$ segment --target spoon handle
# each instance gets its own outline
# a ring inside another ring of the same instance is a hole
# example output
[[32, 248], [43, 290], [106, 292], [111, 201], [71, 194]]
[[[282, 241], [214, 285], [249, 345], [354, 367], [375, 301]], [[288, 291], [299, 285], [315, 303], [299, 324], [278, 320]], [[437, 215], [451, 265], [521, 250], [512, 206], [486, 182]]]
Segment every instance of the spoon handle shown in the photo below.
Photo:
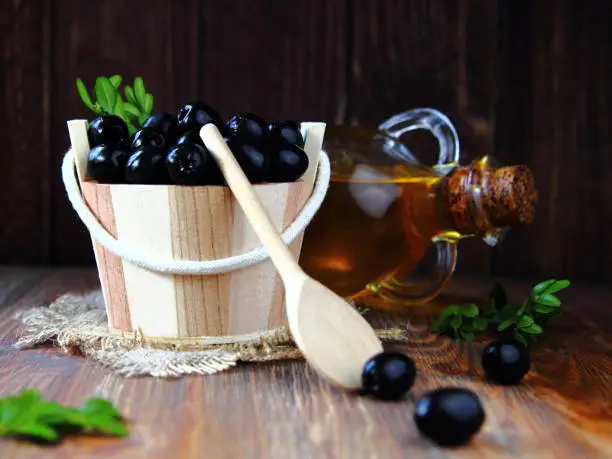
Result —
[[292, 277], [303, 274], [302, 270], [285, 244], [280, 234], [271, 221], [268, 214], [230, 149], [227, 146], [219, 131], [214, 124], [210, 123], [201, 128], [200, 135], [203, 142], [218, 164], [229, 186], [248, 219], [252, 227], [267, 250], [274, 264], [282, 277], [285, 281]]

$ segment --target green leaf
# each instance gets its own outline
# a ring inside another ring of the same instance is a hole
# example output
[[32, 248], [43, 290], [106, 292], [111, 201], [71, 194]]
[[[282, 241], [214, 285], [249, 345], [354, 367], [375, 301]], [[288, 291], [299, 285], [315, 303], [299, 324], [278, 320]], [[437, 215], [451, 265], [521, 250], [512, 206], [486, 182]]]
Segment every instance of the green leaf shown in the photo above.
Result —
[[10, 434], [15, 435], [26, 435], [31, 437], [40, 439], [48, 441], [56, 441], [59, 437], [59, 436], [56, 430], [43, 424], [35, 423], [30, 424], [22, 425], [12, 431]]
[[561, 302], [558, 298], [551, 294], [546, 293], [539, 296], [535, 298], [535, 301], [539, 304], [555, 307], [559, 307], [561, 304]]
[[552, 312], [556, 310], [554, 309], [556, 308], [540, 304], [535, 304], [534, 307], [534, 311], [540, 313], [547, 314]]
[[135, 96], [134, 91], [131, 87], [126, 85], [124, 89], [125, 96], [129, 103], [133, 104], [134, 106], [138, 105], [138, 102]]
[[144, 109], [145, 105], [145, 98], [146, 94], [142, 77], [135, 77], [134, 84], [133, 88], [137, 104], [139, 107]]
[[154, 99], [152, 95], [153, 94], [146, 94], [143, 109], [144, 112], [150, 115], [153, 108]]
[[474, 339], [475, 338], [475, 334], [471, 331], [469, 331], [463, 330], [459, 332], [460, 337], [464, 340], [466, 341], [470, 341]]
[[498, 319], [501, 321], [515, 316], [519, 309], [520, 308], [516, 305], [511, 303], [507, 303], [501, 310], [498, 315]]
[[103, 414], [110, 417], [119, 418], [121, 417], [119, 413], [115, 408], [112, 403], [106, 400], [99, 398], [93, 398], [86, 401], [81, 411], [85, 413], [92, 414]]
[[89, 95], [89, 94], [81, 78], [77, 78], [76, 81], [76, 87], [77, 91], [85, 105], [90, 109], [94, 111], [94, 107]]
[[456, 330], [461, 326], [462, 320], [461, 316], [454, 316], [451, 320], [450, 322], [450, 326], [454, 329]]
[[106, 434], [123, 437], [128, 435], [128, 431], [126, 426], [119, 420], [113, 417], [100, 415], [93, 416], [89, 416], [87, 419], [87, 425], [88, 429], [100, 432]]
[[551, 294], [557, 292], [566, 288], [570, 285], [570, 281], [568, 280], [558, 280], [552, 285], [546, 289], [546, 293]]
[[548, 288], [552, 286], [552, 285], [556, 283], [556, 279], [550, 279], [539, 283], [533, 287], [532, 292], [534, 296], [540, 295], [541, 294], [547, 292]]
[[109, 79], [105, 77], [98, 77], [95, 86], [94, 90], [96, 95], [97, 100], [100, 104], [105, 112], [109, 114], [113, 114], [117, 99], [117, 93], [115, 89], [112, 85]]
[[145, 113], [141, 113], [139, 117], [138, 116], [138, 121], [141, 126], [149, 117], [149, 114]]
[[529, 327], [534, 324], [534, 319], [530, 316], [526, 315], [521, 317], [520, 318], [517, 322], [517, 327], [522, 330], [523, 329]]
[[432, 322], [431, 328], [432, 332], [436, 333], [440, 333], [444, 332], [447, 328], [449, 320], [451, 318], [448, 317], [444, 318], [438, 318]]
[[482, 317], [478, 317], [474, 319], [473, 325], [474, 329], [482, 331], [487, 329], [489, 322], [486, 318]]
[[544, 331], [543, 330], [541, 326], [535, 323], [527, 327], [523, 327], [519, 330], [524, 333], [535, 334], [540, 334]]
[[516, 319], [517, 318], [509, 318], [511, 319], [507, 319], [499, 324], [498, 329], [498, 331], [503, 331], [511, 326], [515, 323]]
[[60, 433], [78, 433], [84, 430], [120, 436], [125, 436], [128, 432], [119, 413], [110, 402], [97, 398], [93, 398], [87, 401], [80, 410], [76, 408], [64, 406], [50, 401], [42, 401], [38, 391], [25, 390], [15, 396], [10, 396], [0, 400], [0, 435], [11, 436], [19, 435], [42, 439], [50, 441], [56, 440], [60, 437]]
[[438, 319], [442, 319], [452, 316], [450, 315], [455, 315], [460, 312], [460, 306], [456, 305], [448, 305], [442, 312], [438, 317]]
[[489, 298], [492, 302], [494, 308], [499, 309], [506, 305], [508, 301], [507, 293], [505, 289], [501, 283], [497, 282], [494, 286], [489, 295]]
[[109, 79], [111, 83], [115, 89], [118, 89], [121, 83], [122, 79], [123, 78], [119, 75], [114, 75], [109, 78]]
[[461, 315], [472, 318], [478, 316], [479, 312], [479, 307], [474, 304], [466, 304], [461, 307]]
[[514, 335], [516, 340], [526, 347], [528, 346], [527, 342], [523, 336], [522, 334], [521, 334], [517, 331], [516, 330]]
[[129, 115], [136, 118], [140, 115], [138, 108], [131, 103], [129, 102], [123, 102], [123, 110]]

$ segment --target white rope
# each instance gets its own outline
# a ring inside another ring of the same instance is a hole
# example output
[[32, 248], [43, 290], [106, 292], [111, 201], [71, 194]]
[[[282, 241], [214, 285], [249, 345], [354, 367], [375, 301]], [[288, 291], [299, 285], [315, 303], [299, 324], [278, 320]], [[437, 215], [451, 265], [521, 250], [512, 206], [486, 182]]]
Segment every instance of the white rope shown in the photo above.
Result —
[[[75, 175], [75, 161], [72, 148], [64, 156], [62, 167], [62, 177], [69, 201], [77, 214], [83, 222], [94, 239], [111, 252], [134, 265], [153, 271], [170, 274], [185, 275], [209, 275], [229, 272], [247, 267], [258, 263], [268, 258], [267, 250], [262, 246], [245, 253], [221, 259], [201, 261], [183, 260], [176, 260], [156, 257], [135, 248], [125, 245], [108, 233], [90, 209], [84, 200], [79, 187], [79, 183]], [[325, 197], [329, 187], [330, 175], [330, 163], [327, 155], [321, 150], [318, 168], [317, 179], [311, 196], [294, 221], [282, 234], [283, 241], [288, 245], [305, 229], [319, 209]]]

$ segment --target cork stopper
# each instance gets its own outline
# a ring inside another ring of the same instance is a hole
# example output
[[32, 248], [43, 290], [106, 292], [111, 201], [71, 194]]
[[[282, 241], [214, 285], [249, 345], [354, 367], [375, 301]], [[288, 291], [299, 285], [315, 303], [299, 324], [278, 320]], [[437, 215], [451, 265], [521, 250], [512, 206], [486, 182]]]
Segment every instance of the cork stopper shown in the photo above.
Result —
[[537, 200], [537, 194], [534, 177], [528, 167], [521, 165], [497, 168], [489, 178], [488, 187], [488, 193], [483, 194], [483, 205], [487, 210], [490, 222], [497, 227], [525, 225], [532, 223], [535, 217], [535, 208]]
[[495, 169], [485, 160], [475, 162], [469, 166], [460, 166], [453, 170], [443, 181], [442, 188], [443, 200], [448, 208], [450, 217], [456, 230], [464, 234], [484, 234], [498, 228], [526, 225], [532, 223], [535, 217], [535, 208], [537, 200], [537, 194], [534, 177], [528, 167], [523, 165], [508, 166]]

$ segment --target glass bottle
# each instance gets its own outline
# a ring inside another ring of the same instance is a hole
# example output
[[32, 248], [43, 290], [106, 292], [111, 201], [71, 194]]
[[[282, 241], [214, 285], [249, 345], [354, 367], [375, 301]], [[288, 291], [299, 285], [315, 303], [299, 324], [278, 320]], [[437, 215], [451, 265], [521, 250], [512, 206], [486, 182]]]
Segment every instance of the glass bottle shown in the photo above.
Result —
[[[527, 166], [521, 165], [502, 167], [490, 156], [483, 156], [466, 165], [460, 165], [459, 140], [454, 126], [445, 115], [434, 109], [424, 108], [408, 111], [392, 117], [374, 130], [344, 126], [327, 126], [323, 148], [329, 156], [332, 164], [332, 176], [328, 194], [321, 208], [305, 232], [300, 263], [306, 272], [342, 296], [355, 299], [373, 308], [396, 309], [426, 302], [437, 296], [451, 277], [456, 265], [458, 242], [467, 237], [479, 237], [491, 246], [496, 245], [511, 227], [529, 224], [534, 219], [537, 194], [533, 177]], [[419, 129], [430, 131], [437, 139], [439, 147], [437, 164], [430, 166], [423, 165], [399, 138], [407, 132]], [[436, 258], [433, 266], [425, 275], [417, 269], [432, 247]]]

